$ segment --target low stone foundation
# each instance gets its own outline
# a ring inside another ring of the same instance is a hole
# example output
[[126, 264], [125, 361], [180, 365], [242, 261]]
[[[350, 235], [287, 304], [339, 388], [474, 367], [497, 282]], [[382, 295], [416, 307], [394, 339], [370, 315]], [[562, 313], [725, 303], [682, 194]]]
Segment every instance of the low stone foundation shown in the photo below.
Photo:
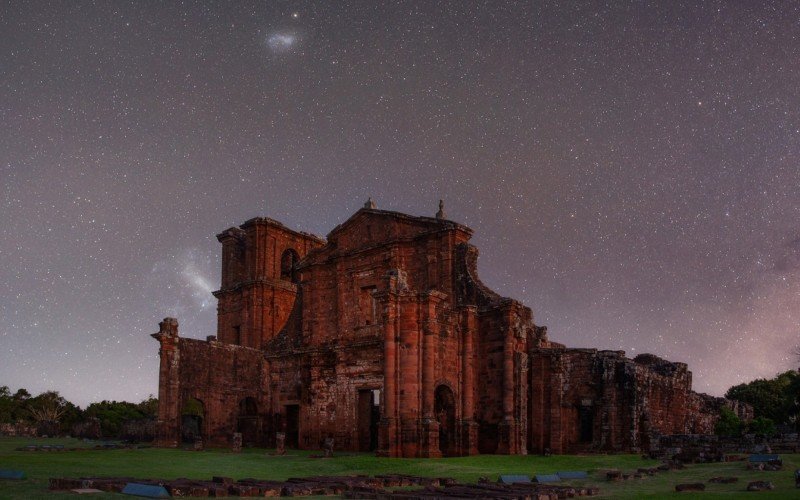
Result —
[[650, 452], [651, 458], [659, 458], [678, 459], [684, 462], [709, 462], [726, 460], [726, 456], [734, 454], [767, 453], [798, 453], [800, 449], [800, 439], [797, 433], [779, 435], [769, 438], [747, 435], [737, 438], [695, 434], [660, 436], [654, 440]]
[[[449, 478], [430, 478], [402, 475], [380, 475], [376, 476], [324, 476], [304, 478], [291, 478], [286, 481], [277, 481], [253, 479], [243, 479], [236, 481], [227, 477], [213, 477], [211, 481], [184, 479], [168, 480], [148, 479], [136, 479], [128, 477], [104, 478], [50, 478], [50, 490], [68, 490], [92, 488], [106, 492], [121, 493], [127, 483], [163, 486], [171, 496], [214, 497], [238, 496], [242, 497], [342, 495], [347, 498], [391, 499], [434, 498], [456, 498], [557, 499], [578, 496], [596, 495], [599, 491], [596, 487], [578, 487], [532, 484], [501, 484], [484, 482], [476, 484], [460, 484]], [[422, 487], [416, 490], [391, 491], [392, 488], [415, 487]]]

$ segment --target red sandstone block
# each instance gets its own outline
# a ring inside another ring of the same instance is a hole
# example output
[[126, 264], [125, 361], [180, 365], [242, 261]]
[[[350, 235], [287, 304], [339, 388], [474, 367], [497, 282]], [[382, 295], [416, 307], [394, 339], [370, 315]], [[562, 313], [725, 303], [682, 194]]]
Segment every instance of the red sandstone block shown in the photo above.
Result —
[[685, 484], [679, 484], [675, 486], [675, 492], [694, 492], [705, 491], [705, 484], [701, 483], [687, 483]]
[[79, 479], [61, 478], [49, 478], [49, 489], [54, 490], [68, 490], [75, 489], [83, 487], [83, 481]]

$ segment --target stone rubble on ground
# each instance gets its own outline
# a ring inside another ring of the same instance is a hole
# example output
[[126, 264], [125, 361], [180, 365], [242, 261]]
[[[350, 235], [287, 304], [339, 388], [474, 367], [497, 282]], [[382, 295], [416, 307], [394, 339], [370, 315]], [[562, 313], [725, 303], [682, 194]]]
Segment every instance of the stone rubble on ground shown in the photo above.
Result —
[[[155, 479], [136, 479], [128, 477], [106, 478], [50, 478], [50, 490], [69, 490], [93, 488], [101, 491], [120, 493], [128, 483], [163, 486], [171, 496], [239, 497], [342, 495], [347, 498], [378, 499], [490, 498], [553, 500], [578, 496], [592, 496], [600, 493], [597, 487], [581, 487], [546, 485], [531, 483], [500, 484], [494, 483], [461, 484], [450, 478], [430, 478], [392, 474], [371, 476], [325, 476], [301, 478], [291, 478], [285, 481], [276, 481], [247, 478], [236, 481], [229, 477], [214, 476], [211, 481], [182, 478], [168, 481]], [[412, 488], [419, 488], [392, 492], [392, 488]]]

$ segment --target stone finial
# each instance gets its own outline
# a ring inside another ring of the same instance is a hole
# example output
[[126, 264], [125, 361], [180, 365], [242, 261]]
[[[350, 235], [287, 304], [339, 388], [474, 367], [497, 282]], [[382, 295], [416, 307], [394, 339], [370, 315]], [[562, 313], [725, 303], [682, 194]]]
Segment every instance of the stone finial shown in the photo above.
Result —
[[160, 330], [159, 333], [171, 336], [178, 336], [178, 322], [176, 318], [167, 317], [159, 323]]
[[373, 201], [370, 196], [366, 202], [365, 201], [364, 208], [369, 209], [376, 209], [376, 205], [374, 201]]
[[444, 205], [443, 200], [439, 200], [439, 207], [438, 212], [437, 212], [435, 217], [438, 219], [445, 219], [446, 216], [444, 212]]

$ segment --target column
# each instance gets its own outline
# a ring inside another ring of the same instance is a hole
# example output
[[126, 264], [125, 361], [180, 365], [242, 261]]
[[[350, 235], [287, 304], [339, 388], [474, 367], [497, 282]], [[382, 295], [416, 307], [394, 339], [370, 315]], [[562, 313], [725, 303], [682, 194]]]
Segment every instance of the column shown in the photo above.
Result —
[[420, 302], [420, 306], [422, 310], [422, 385], [421, 389], [422, 409], [422, 417], [419, 422], [419, 428], [420, 442], [417, 456], [427, 458], [438, 457], [442, 455], [439, 444], [439, 424], [434, 413], [436, 338], [438, 331], [438, 323], [436, 317], [436, 306], [440, 298], [437, 292], [432, 291], [422, 296]]
[[[397, 357], [396, 326], [397, 316], [397, 293], [389, 292], [380, 295], [383, 300], [384, 312], [384, 364], [383, 368], [384, 384], [384, 412], [380, 423], [379, 444], [377, 453], [379, 456], [396, 457], [400, 455], [400, 444], [397, 437], [397, 365], [396, 361]], [[380, 297], [376, 293], [376, 298]]]
[[514, 417], [514, 332], [511, 326], [513, 324], [510, 317], [514, 314], [513, 309], [509, 308], [503, 310], [504, 343], [503, 354], [503, 389], [502, 404], [503, 418], [499, 428], [499, 441], [497, 451], [498, 454], [513, 454], [517, 453], [515, 436], [516, 428]]
[[461, 396], [462, 410], [459, 433], [461, 442], [459, 451], [461, 455], [472, 455], [477, 454], [477, 425], [474, 419], [475, 409], [474, 395], [475, 385], [475, 365], [474, 338], [477, 332], [477, 308], [473, 306], [465, 306], [462, 315], [462, 354], [461, 358], [462, 364], [461, 368], [462, 376], [462, 392]]
[[150, 335], [160, 342], [159, 392], [159, 399], [158, 416], [156, 426], [156, 446], [163, 447], [178, 447], [180, 440], [180, 411], [179, 406], [180, 402], [179, 393], [180, 384], [179, 375], [179, 348], [178, 323], [175, 318], [166, 318], [159, 324], [160, 332]]

